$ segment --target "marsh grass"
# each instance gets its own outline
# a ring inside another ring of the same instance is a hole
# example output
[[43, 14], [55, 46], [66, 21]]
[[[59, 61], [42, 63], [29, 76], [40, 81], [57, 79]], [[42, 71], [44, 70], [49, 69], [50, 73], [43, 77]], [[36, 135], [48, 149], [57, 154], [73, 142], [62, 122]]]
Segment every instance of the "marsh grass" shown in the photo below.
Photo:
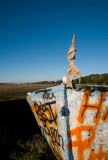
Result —
[[43, 136], [44, 135], [39, 134], [35, 134], [37, 135], [34, 135], [32, 139], [27, 141], [24, 144], [21, 140], [17, 141], [17, 145], [19, 149], [15, 150], [14, 149], [10, 155], [10, 158], [14, 160], [44, 160], [42, 159], [47, 160], [56, 160], [56, 158], [52, 152]]
[[0, 101], [6, 101], [13, 100], [26, 99], [27, 93], [30, 92], [31, 92], [41, 89], [55, 86], [57, 84], [2, 84], [4, 85], [0, 85]]

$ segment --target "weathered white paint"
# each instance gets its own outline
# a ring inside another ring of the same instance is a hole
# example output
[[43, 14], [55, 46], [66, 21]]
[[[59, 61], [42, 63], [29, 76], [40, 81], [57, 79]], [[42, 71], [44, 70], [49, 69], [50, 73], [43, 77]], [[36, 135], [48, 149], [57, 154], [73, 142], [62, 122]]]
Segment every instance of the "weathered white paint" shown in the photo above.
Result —
[[64, 84], [62, 84], [59, 86], [48, 88], [34, 92], [28, 94], [27, 99], [30, 105], [39, 126], [47, 141], [58, 159], [69, 160], [90, 160], [95, 159], [104, 160], [108, 160], [108, 87], [104, 87], [92, 86], [89, 89], [83, 88], [79, 90], [66, 89]]

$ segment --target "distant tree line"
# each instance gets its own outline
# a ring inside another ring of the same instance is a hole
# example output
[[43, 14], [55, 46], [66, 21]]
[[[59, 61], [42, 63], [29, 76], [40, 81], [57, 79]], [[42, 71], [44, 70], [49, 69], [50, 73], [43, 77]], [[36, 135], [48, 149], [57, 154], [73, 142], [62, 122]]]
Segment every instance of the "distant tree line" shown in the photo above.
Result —
[[36, 84], [61, 84], [62, 82], [62, 80], [58, 80], [56, 81], [44, 81], [36, 82]]
[[[99, 85], [108, 85], [108, 73], [106, 73], [102, 74], [98, 75], [100, 74], [93, 74], [83, 77], [81, 77], [81, 84], [86, 84]], [[78, 78], [77, 80], [76, 78], [73, 82], [74, 84], [78, 84], [79, 82]]]
[[[108, 73], [106, 73], [102, 74], [98, 75], [100, 74], [93, 74], [83, 77], [81, 77], [81, 84], [85, 84], [100, 85], [108, 85]], [[62, 80], [58, 80], [56, 81], [46, 81], [36, 82], [36, 84], [61, 84], [62, 82]], [[79, 83], [79, 79], [78, 78], [74, 80], [73, 79], [73, 84], [78, 84]]]

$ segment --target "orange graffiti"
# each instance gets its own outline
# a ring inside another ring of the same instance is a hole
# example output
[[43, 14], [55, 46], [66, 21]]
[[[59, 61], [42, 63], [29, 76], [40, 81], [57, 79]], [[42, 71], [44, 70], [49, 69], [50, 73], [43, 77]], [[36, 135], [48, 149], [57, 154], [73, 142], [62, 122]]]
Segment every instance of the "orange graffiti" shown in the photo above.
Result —
[[[62, 155], [60, 150], [60, 146], [58, 145], [59, 143], [59, 139], [60, 141], [59, 137], [60, 138], [58, 134], [60, 133], [57, 132], [58, 128], [57, 123], [55, 120], [54, 123], [53, 130], [51, 132], [53, 133], [49, 134], [49, 136], [50, 146], [55, 154], [58, 160], [63, 160]], [[57, 109], [55, 105], [54, 109], [54, 113], [57, 113]], [[50, 125], [47, 127], [51, 128]]]
[[104, 97], [105, 93], [104, 92], [100, 92], [99, 99], [98, 97], [98, 102], [95, 104], [91, 104], [89, 103], [90, 97], [90, 90], [86, 90], [84, 93], [83, 98], [81, 105], [81, 107], [79, 113], [77, 117], [77, 120], [81, 123], [85, 122], [84, 121], [84, 120], [87, 110], [96, 110], [97, 111], [95, 117], [94, 116], [94, 121], [97, 125], [99, 123], [100, 119], [100, 117], [103, 105]]
[[108, 152], [102, 152], [102, 145], [100, 145], [99, 148], [99, 152], [97, 153], [94, 152], [94, 150], [91, 150], [88, 160], [108, 160], [107, 157], [108, 159]]
[[[63, 160], [62, 155], [60, 149], [61, 146], [62, 148], [63, 149], [64, 149], [63, 146], [64, 148], [63, 144], [64, 146], [63, 138], [59, 135], [57, 123], [57, 108], [58, 107], [54, 106], [54, 111], [52, 111], [50, 104], [51, 103], [43, 104], [39, 104], [41, 105], [36, 104], [35, 105], [30, 96], [29, 98], [29, 102], [31, 106], [31, 108], [36, 117], [37, 121], [39, 125], [43, 126], [44, 130], [44, 132], [47, 136], [49, 140], [49, 144], [51, 148], [56, 156], [58, 160]], [[50, 102], [53, 104], [55, 104], [55, 100], [54, 102]]]
[[107, 107], [102, 117], [102, 119], [105, 123], [108, 119], [108, 104]]
[[[95, 127], [94, 127], [90, 125], [91, 126], [80, 126], [76, 128], [71, 130], [72, 131], [69, 131], [67, 135], [68, 137], [71, 136], [76, 136], [76, 141], [73, 141], [73, 140], [69, 142], [68, 146], [67, 144], [67, 149], [74, 147], [77, 147], [77, 151], [78, 155], [77, 153], [78, 157], [78, 160], [84, 160], [84, 151], [90, 148], [91, 148], [91, 146], [95, 138]], [[83, 132], [85, 131], [89, 133], [88, 137], [89, 136], [87, 139], [83, 140], [82, 133]]]

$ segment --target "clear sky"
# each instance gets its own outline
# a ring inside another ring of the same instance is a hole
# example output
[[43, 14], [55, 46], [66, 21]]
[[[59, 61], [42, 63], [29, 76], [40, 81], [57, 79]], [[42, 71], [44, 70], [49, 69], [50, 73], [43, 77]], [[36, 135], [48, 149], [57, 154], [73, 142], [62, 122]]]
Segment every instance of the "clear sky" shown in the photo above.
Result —
[[69, 63], [67, 56], [72, 40], [74, 32], [76, 34], [76, 41], [75, 48], [77, 48], [75, 64], [80, 70], [83, 77], [90, 74], [99, 74], [108, 73], [108, 0], [1, 0], [0, 3], [0, 82], [12, 82], [16, 83], [25, 82], [32, 82], [48, 80], [58, 80], [67, 74], [67, 70]]

